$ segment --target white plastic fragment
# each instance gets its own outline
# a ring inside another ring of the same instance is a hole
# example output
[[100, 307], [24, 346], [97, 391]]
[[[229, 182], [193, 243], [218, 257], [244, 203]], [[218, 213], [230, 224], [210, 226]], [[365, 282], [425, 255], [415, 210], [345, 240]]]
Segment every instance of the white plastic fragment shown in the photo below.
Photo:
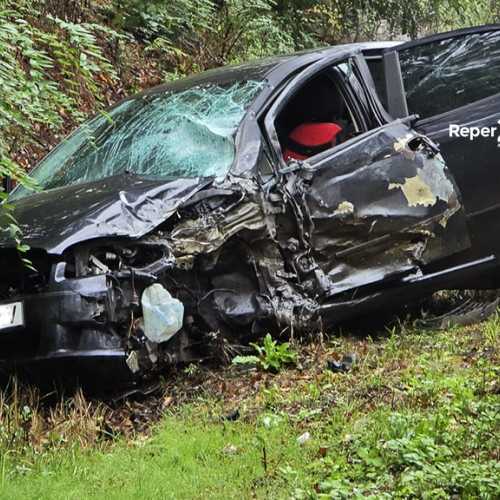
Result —
[[141, 299], [141, 303], [143, 311], [144, 331], [145, 336], [152, 342], [164, 342], [168, 340], [180, 330], [183, 322], [184, 306], [178, 299], [172, 297], [171, 295], [161, 284], [155, 283], [144, 290]]
[[262, 417], [262, 423], [265, 427], [269, 427], [278, 426], [282, 420], [279, 416], [271, 414]]
[[305, 446], [308, 442], [310, 439], [310, 434], [309, 432], [305, 432], [305, 433], [301, 435], [297, 438], [297, 442], [298, 442], [300, 446]]
[[232, 444], [228, 444], [222, 448], [221, 451], [224, 454], [234, 454], [238, 453], [238, 449], [233, 445]]

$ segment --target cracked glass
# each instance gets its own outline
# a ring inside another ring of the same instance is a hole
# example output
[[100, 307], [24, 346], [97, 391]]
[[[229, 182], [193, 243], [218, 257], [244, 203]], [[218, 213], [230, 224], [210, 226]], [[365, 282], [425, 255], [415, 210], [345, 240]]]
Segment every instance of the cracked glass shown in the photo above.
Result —
[[[71, 135], [51, 154], [47, 156], [30, 175], [42, 189], [50, 189], [97, 180], [126, 173], [161, 179], [209, 177], [224, 178], [232, 164], [235, 154], [234, 138], [239, 125], [250, 103], [265, 83], [262, 79], [212, 85], [200, 85], [177, 92], [170, 91], [136, 96], [121, 103], [107, 113], [98, 116], [84, 124]], [[10, 197], [16, 199], [30, 193], [20, 185]]]
[[400, 51], [400, 61], [409, 113], [418, 115], [422, 118], [433, 116], [474, 102], [491, 96], [500, 92], [499, 70], [500, 66], [500, 31], [475, 33], [422, 44]]

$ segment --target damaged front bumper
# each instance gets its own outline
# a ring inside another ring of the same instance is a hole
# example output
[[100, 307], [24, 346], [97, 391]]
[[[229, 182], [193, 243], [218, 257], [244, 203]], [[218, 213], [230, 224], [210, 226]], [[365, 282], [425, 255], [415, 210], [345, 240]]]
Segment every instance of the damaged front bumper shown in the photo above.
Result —
[[[152, 274], [152, 270], [163, 271], [171, 265], [167, 257], [158, 259], [148, 267], [111, 269], [94, 255], [88, 259], [93, 266], [87, 270], [99, 274], [67, 278], [70, 273], [68, 262], [59, 262], [53, 265], [50, 278], [43, 289], [0, 302], [0, 337], [2, 344], [2, 355], [0, 359], [0, 373], [7, 376], [16, 371], [40, 381], [54, 380], [64, 377], [63, 382], [78, 381], [99, 389], [108, 385], [135, 384], [150, 378], [170, 365], [192, 359], [192, 353], [183, 334], [176, 335], [182, 327], [184, 313], [182, 304], [157, 283], [158, 275]], [[108, 260], [116, 260], [116, 255], [108, 252]], [[81, 250], [75, 257], [82, 258]], [[165, 251], [154, 254], [165, 256]]]

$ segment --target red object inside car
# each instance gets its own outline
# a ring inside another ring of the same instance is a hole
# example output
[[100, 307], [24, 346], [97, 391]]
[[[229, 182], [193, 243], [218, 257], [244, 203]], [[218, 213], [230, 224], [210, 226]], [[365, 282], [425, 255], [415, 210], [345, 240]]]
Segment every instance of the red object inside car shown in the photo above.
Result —
[[340, 126], [334, 123], [325, 122], [321, 123], [317, 122], [310, 122], [301, 124], [294, 129], [290, 134], [287, 142], [287, 146], [283, 153], [283, 157], [286, 162], [292, 159], [304, 160], [314, 155], [331, 148], [335, 145], [335, 137], [342, 129]]

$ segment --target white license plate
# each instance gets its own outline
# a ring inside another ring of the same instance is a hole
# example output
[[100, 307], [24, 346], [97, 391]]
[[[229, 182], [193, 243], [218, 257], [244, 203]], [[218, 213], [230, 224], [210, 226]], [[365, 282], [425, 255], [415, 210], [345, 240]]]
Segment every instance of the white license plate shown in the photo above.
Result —
[[0, 305], [0, 330], [24, 325], [24, 318], [23, 303], [20, 301], [7, 304]]

